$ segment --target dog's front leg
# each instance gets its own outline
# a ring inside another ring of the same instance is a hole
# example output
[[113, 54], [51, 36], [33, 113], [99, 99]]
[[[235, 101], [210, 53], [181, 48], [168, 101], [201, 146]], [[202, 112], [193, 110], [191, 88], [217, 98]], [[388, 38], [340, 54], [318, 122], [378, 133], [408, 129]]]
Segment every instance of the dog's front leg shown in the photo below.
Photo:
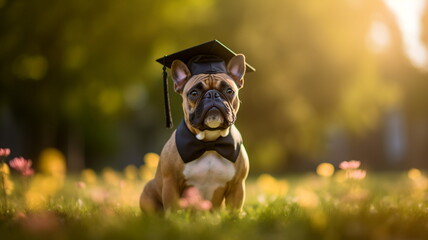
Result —
[[162, 198], [162, 200], [163, 206], [165, 210], [173, 210], [177, 209], [178, 206], [179, 192], [177, 184], [177, 181], [171, 177], [169, 177], [163, 179]]
[[228, 193], [225, 197], [225, 202], [227, 209], [241, 211], [244, 202], [245, 196], [245, 190], [244, 181], [242, 180], [232, 186]]

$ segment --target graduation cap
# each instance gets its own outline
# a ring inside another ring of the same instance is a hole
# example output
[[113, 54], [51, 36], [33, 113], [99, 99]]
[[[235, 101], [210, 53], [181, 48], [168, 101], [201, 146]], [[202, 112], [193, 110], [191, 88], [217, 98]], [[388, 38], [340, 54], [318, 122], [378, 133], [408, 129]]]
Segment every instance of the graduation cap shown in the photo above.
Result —
[[[169, 99], [167, 75], [166, 68], [170, 68], [174, 60], [180, 60], [186, 64], [191, 73], [191, 75], [204, 74], [227, 73], [226, 65], [229, 60], [237, 54], [217, 40], [213, 40], [201, 44], [163, 57], [156, 60], [158, 62], [163, 65], [163, 73], [164, 95], [166, 118], [166, 124], [167, 128], [171, 128], [173, 124], [172, 122]], [[255, 70], [252, 66], [246, 63], [246, 72], [254, 72]]]

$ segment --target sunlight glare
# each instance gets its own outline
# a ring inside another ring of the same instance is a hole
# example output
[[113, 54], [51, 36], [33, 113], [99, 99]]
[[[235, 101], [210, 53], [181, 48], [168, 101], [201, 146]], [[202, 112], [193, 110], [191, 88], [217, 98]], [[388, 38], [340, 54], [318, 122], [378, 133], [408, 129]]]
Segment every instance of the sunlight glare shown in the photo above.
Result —
[[375, 52], [380, 52], [384, 50], [390, 43], [390, 34], [389, 30], [385, 24], [379, 21], [374, 21], [372, 24], [369, 34], [369, 45], [371, 49]]
[[402, 35], [406, 54], [414, 65], [421, 68], [428, 70], [428, 50], [424, 46], [420, 39], [422, 26], [420, 20], [427, 1], [425, 0], [384, 0], [384, 1], [394, 14], [397, 20], [398, 25]]

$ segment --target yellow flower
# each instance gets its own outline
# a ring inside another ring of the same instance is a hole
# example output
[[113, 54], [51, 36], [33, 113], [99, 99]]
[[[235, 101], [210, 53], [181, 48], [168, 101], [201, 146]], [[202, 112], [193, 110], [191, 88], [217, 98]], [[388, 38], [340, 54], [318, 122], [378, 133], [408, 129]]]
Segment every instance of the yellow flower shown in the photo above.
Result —
[[408, 174], [408, 178], [414, 181], [415, 181], [419, 180], [422, 176], [422, 174], [420, 170], [415, 168], [413, 168], [409, 170], [407, 176]]
[[121, 180], [119, 175], [116, 172], [116, 171], [109, 167], [107, 167], [103, 169], [102, 174], [103, 179], [106, 183], [107, 184], [113, 186], [119, 186], [120, 180]]
[[28, 209], [33, 210], [40, 210], [45, 208], [46, 206], [46, 201], [47, 201], [46, 197], [39, 193], [34, 191], [27, 191], [25, 195], [25, 202]]
[[[14, 183], [10, 180], [10, 171], [9, 166], [5, 163], [0, 163], [0, 184], [2, 183], [3, 185], [4, 186], [0, 186], [0, 188], [4, 188], [4, 193], [5, 191], [6, 195], [10, 195], [13, 191], [14, 187]], [[2, 180], [3, 182], [1, 182]]]
[[145, 182], [149, 181], [150, 180], [154, 177], [155, 173], [155, 169], [152, 169], [146, 166], [147, 165], [142, 165], [141, 167], [140, 165], [139, 172], [140, 178]]
[[46, 149], [41, 152], [40, 157], [39, 167], [42, 173], [48, 175], [55, 177], [57, 180], [61, 180], [61, 181], [65, 178], [66, 170], [65, 156], [58, 150], [53, 148], [48, 148]]
[[263, 174], [258, 177], [256, 184], [260, 191], [264, 194], [276, 196], [281, 196], [285, 195], [288, 191], [289, 187], [288, 182], [285, 180], [278, 180], [268, 174]]
[[33, 190], [37, 192], [41, 193], [44, 195], [53, 196], [56, 192], [62, 188], [62, 184], [58, 181], [56, 181], [56, 178], [52, 176], [41, 175], [37, 175], [31, 180], [29, 191]]
[[315, 208], [319, 205], [319, 200], [318, 195], [311, 191], [303, 188], [297, 188], [296, 191], [297, 202], [301, 207], [306, 208], [314, 209]]
[[137, 179], [138, 173], [138, 168], [137, 170], [136, 166], [132, 165], [128, 165], [124, 170], [124, 173], [126, 180], [131, 181], [133, 181]]
[[145, 165], [150, 168], [156, 168], [158, 164], [159, 160], [159, 155], [155, 153], [147, 153], [146, 155], [145, 153], [144, 159]]
[[62, 187], [63, 183], [53, 176], [46, 175], [40, 174], [36, 174], [32, 179], [30, 183], [29, 189], [25, 195], [25, 199], [27, 207], [32, 210], [38, 210], [46, 208], [46, 204], [48, 199], [55, 195]]
[[408, 171], [408, 178], [412, 181], [412, 185], [414, 190], [414, 194], [416, 194], [422, 196], [424, 191], [428, 188], [428, 178], [426, 178], [420, 170], [415, 168], [413, 168]]
[[319, 176], [326, 177], [331, 177], [334, 173], [335, 170], [333, 165], [329, 163], [322, 163], [320, 164], [319, 164], [316, 170], [316, 171]]
[[87, 168], [89, 169], [86, 169], [82, 170], [81, 175], [81, 179], [85, 182], [89, 184], [93, 185], [97, 183], [97, 176], [94, 170]]
[[146, 153], [144, 157], [144, 165], [140, 166], [139, 171], [140, 178], [145, 182], [149, 181], [150, 180], [154, 177], [159, 160], [160, 156], [158, 154], [154, 153]]
[[10, 174], [10, 170], [8, 165], [5, 163], [0, 163], [0, 174], [5, 174], [9, 175]]
[[4, 188], [6, 195], [11, 195], [14, 189], [14, 184], [10, 179], [8, 175], [4, 175], [3, 179], [4, 183], [3, 182], [4, 186], [3, 186], [5, 189]]

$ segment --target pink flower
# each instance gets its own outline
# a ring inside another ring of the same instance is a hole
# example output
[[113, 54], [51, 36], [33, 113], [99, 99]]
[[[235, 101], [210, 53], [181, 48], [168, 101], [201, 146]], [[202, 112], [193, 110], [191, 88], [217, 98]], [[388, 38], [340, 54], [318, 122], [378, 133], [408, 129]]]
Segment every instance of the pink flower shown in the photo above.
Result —
[[344, 161], [340, 163], [339, 168], [344, 169], [342, 170], [358, 169], [360, 167], [361, 163], [361, 162], [356, 160], [352, 160], [350, 161]]
[[366, 172], [367, 171], [358, 169], [356, 170], [350, 171], [348, 174], [348, 178], [358, 180], [364, 179], [366, 176]]
[[182, 208], [191, 208], [204, 211], [209, 210], [212, 208], [212, 203], [208, 200], [204, 200], [201, 195], [198, 189], [194, 187], [189, 187], [191, 188], [186, 189], [183, 195], [183, 196], [184, 197], [179, 200], [179, 206]]
[[34, 169], [31, 168], [32, 162], [31, 160], [27, 160], [22, 157], [17, 157], [13, 159], [9, 162], [9, 164], [10, 166], [24, 176], [30, 176], [34, 174]]
[[10, 149], [8, 148], [0, 148], [0, 157], [6, 157], [10, 155]]

